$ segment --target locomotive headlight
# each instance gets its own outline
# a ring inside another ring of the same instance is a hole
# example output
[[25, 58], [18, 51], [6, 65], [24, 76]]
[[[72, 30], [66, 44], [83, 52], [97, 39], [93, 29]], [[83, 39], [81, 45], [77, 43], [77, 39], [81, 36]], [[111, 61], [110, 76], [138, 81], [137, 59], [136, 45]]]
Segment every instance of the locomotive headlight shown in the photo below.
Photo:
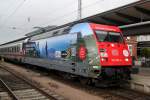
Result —
[[123, 50], [123, 54], [126, 58], [127, 57], [129, 56], [129, 52], [127, 50]]
[[125, 61], [129, 61], [129, 59], [127, 58], [125, 58]]

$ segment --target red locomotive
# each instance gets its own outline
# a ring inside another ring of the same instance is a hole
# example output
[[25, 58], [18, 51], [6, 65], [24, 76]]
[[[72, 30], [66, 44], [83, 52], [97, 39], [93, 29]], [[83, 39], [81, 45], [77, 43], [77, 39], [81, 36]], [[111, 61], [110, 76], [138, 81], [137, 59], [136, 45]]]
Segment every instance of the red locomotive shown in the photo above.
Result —
[[[96, 82], [102, 80], [101, 83], [105, 81], [112, 82], [117, 82], [121, 80], [126, 80], [130, 79], [130, 72], [132, 64], [132, 61], [127, 45], [124, 40], [121, 31], [118, 27], [91, 23], [81, 23], [60, 28], [55, 28], [48, 32], [41, 34], [32, 36], [25, 39], [21, 39], [6, 43], [0, 46], [0, 56], [4, 58], [10, 59], [17, 60], [22, 63], [26, 63], [39, 66], [53, 70], [61, 71], [70, 75], [71, 76], [77, 77], [82, 80], [87, 80], [87, 82]], [[16, 55], [20, 53], [22, 55]]]

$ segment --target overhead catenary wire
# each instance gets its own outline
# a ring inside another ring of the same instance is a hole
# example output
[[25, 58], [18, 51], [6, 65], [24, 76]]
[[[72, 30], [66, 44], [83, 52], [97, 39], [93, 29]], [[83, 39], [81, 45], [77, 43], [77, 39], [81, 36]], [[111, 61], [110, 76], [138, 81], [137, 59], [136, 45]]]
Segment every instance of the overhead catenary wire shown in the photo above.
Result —
[[[52, 10], [53, 11], [49, 13], [52, 14], [53, 14], [60, 11], [61, 8], [61, 10], [67, 7], [71, 7], [71, 6], [75, 4], [76, 1], [71, 1], [73, 2], [66, 3], [66, 4], [62, 6]], [[68, 6], [68, 5], [69, 5], [70, 6]]]
[[[64, 9], [64, 7], [67, 8], [65, 7], [71, 7], [73, 5], [75, 5], [73, 4], [77, 1], [75, 0], [76, 1], [72, 1], [68, 3], [66, 3], [66, 4], [62, 6], [52, 10], [50, 13], [51, 15], [57, 13], [55, 12], [59, 12], [61, 10], [59, 9]], [[23, 26], [26, 26], [27, 23], [26, 23], [22, 25], [21, 24], [21, 28]], [[31, 21], [31, 17], [29, 17], [26, 19], [30, 18], [30, 22], [28, 21], [29, 24]], [[69, 5], [70, 6], [68, 6], [68, 5]]]
[[13, 9], [15, 10], [9, 15], [7, 16], [9, 17], [6, 17], [1, 25], [2, 27], [10, 18], [11, 17], [20, 9], [25, 2], [27, 0], [23, 0], [16, 8], [17, 9]]
[[9, 27], [2, 27], [4, 28], [12, 30], [19, 30], [26, 31], [26, 29], [25, 28], [15, 27], [11, 27], [7, 26]]
[[[42, 26], [45, 25], [46, 25], [53, 22], [57, 21], [61, 19], [61, 20], [65, 18], [67, 16], [68, 18], [68, 15], [71, 15], [78, 12], [78, 9], [75, 10], [60, 16], [54, 18], [47, 23], [41, 24]], [[97, 1], [91, 4], [87, 5], [83, 7], [81, 7], [81, 9], [85, 9], [90, 7], [98, 3], [99, 2], [101, 1], [99, 0], [97, 0]], [[82, 19], [82, 18], [81, 17], [81, 19]], [[75, 18], [75, 20], [76, 20], [76, 19]]]
[[[75, 10], [65, 14], [52, 19], [53, 20], [50, 20], [47, 24], [58, 21], [58, 20], [62, 20], [63, 19], [67, 16], [68, 18], [68, 15], [71, 15], [76, 13], [77, 15], [78, 9]], [[16, 8], [5, 20], [5, 22], [8, 21], [7, 19], [14, 15], [22, 5], [23, 5], [26, 0], [23, 0]], [[99, 0], [91, 4], [87, 5], [83, 7], [80, 8], [85, 9], [94, 5], [99, 2], [101, 1]], [[64, 5], [63, 7], [57, 8], [52, 12], [56, 13], [54, 12], [59, 12], [60, 10], [58, 9], [61, 9], [65, 7]], [[70, 5], [68, 4], [72, 5], [75, 3], [73, 2], [69, 2], [71, 3], [67, 3], [66, 5]], [[46, 23], [42, 24], [40, 25], [46, 25], [44, 24]], [[75, 18], [75, 20], [76, 20], [76, 19]], [[17, 27], [17, 29], [18, 29], [18, 28]], [[21, 28], [20, 27], [20, 29], [21, 29]]]
[[17, 3], [13, 1], [15, 0], [12, 1], [14, 2], [10, 2], [6, 8], [5, 10], [5, 14], [7, 12], [9, 12], [10, 8], [12, 10], [11, 6], [12, 7], [15, 6], [13, 5]]

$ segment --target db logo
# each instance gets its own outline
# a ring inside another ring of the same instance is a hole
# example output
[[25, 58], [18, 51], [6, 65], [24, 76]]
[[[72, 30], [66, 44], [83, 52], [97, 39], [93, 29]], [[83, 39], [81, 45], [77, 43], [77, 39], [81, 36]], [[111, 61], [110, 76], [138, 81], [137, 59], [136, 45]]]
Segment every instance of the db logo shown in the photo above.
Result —
[[112, 55], [114, 56], [118, 56], [119, 54], [118, 50], [112, 50]]
[[79, 57], [81, 60], [85, 60], [86, 56], [86, 48], [83, 46], [82, 45], [79, 49]]

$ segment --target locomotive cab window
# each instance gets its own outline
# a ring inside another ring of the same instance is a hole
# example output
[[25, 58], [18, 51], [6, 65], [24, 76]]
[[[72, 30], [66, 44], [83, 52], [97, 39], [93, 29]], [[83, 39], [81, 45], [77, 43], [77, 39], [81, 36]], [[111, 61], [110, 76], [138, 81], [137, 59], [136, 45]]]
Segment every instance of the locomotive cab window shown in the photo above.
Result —
[[123, 43], [123, 36], [122, 38], [121, 33], [117, 32], [111, 32], [105, 31], [97, 30], [95, 31], [97, 38], [97, 40], [100, 42], [116, 42]]

